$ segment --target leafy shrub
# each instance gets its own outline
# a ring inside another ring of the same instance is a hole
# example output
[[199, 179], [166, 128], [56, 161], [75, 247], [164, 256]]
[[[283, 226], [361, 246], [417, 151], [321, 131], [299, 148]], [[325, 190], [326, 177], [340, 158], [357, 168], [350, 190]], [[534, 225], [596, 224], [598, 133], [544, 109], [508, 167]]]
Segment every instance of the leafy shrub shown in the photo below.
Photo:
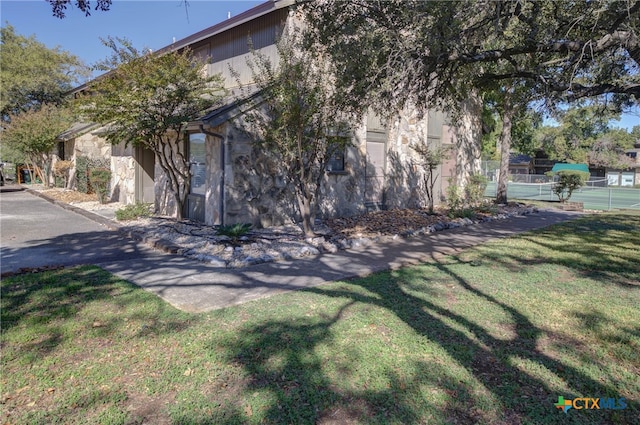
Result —
[[448, 178], [448, 185], [446, 189], [446, 199], [450, 210], [453, 211], [461, 209], [464, 204], [464, 200], [459, 186], [454, 182], [452, 178]]
[[56, 186], [60, 187], [66, 187], [68, 180], [68, 174], [73, 165], [72, 161], [62, 160], [58, 160], [53, 167], [53, 173], [56, 179]]
[[90, 171], [90, 180], [93, 186], [98, 197], [99, 202], [103, 204], [107, 202], [109, 195], [110, 189], [111, 171], [106, 168], [98, 168]]
[[115, 214], [118, 221], [122, 221], [133, 220], [137, 219], [141, 217], [147, 217], [152, 215], [153, 211], [153, 204], [148, 203], [138, 203], [134, 204], [127, 205], [123, 208], [116, 210]]
[[110, 169], [110, 161], [103, 158], [99, 158], [95, 159], [84, 156], [78, 156], [76, 159], [76, 173], [77, 191], [84, 193], [94, 193], [95, 189], [91, 181], [90, 175], [92, 169], [101, 168]]
[[569, 200], [573, 192], [577, 189], [583, 186], [589, 177], [589, 174], [581, 171], [566, 170], [566, 171], [558, 171], [558, 180], [553, 188], [553, 192], [558, 196], [559, 200], [563, 203]]
[[469, 177], [469, 181], [465, 189], [465, 195], [467, 203], [471, 206], [474, 207], [481, 205], [488, 182], [487, 178], [482, 175], [473, 175]]
[[471, 207], [466, 207], [462, 208], [459, 208], [455, 210], [450, 210], [449, 214], [448, 214], [450, 218], [467, 218], [472, 219], [476, 218], [477, 213], [476, 209], [475, 209]]
[[494, 215], [498, 213], [498, 209], [495, 204], [491, 203], [484, 203], [478, 207], [477, 210], [478, 212], [483, 213]]
[[232, 243], [236, 245], [241, 237], [247, 235], [251, 229], [252, 225], [249, 223], [238, 223], [236, 224], [219, 226], [216, 233], [219, 235], [226, 236], [230, 238]]

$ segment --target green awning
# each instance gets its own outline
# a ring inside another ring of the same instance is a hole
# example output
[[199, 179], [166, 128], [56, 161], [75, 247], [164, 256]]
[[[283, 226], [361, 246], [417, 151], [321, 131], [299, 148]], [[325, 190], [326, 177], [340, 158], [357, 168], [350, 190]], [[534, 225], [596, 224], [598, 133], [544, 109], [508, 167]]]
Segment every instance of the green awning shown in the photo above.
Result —
[[587, 164], [577, 164], [561, 163], [557, 163], [553, 165], [552, 172], [569, 171], [579, 171], [587, 173], [589, 173], [589, 169]]

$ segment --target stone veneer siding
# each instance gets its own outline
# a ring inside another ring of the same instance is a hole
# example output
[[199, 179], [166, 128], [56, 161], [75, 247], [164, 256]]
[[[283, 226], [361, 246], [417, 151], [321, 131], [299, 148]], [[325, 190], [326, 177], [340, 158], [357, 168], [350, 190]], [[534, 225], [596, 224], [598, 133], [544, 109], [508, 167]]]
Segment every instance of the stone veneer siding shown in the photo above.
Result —
[[[280, 225], [298, 220], [297, 206], [292, 188], [287, 185], [281, 167], [267, 154], [255, 148], [247, 135], [232, 123], [226, 123], [210, 131], [226, 136], [224, 141], [214, 135], [207, 135], [205, 144], [207, 160], [205, 206], [205, 223], [209, 225], [241, 223], [249, 222], [258, 227]], [[386, 173], [384, 183], [386, 208], [406, 208], [425, 207], [426, 195], [423, 188], [423, 175], [418, 158], [411, 145], [420, 140], [427, 140], [434, 145], [442, 142], [442, 116], [434, 121], [439, 128], [428, 128], [431, 115], [422, 117], [415, 111], [407, 110], [388, 125], [388, 140], [386, 146]], [[353, 145], [345, 152], [345, 172], [327, 173], [324, 177], [318, 209], [318, 216], [322, 218], [355, 215], [366, 211], [365, 197], [366, 143], [367, 127], [363, 123], [353, 133]], [[168, 215], [176, 213], [173, 197], [166, 189], [166, 179], [160, 167], [156, 164], [156, 203], [161, 212]], [[436, 185], [436, 203], [441, 194], [441, 178]], [[224, 173], [224, 189], [220, 184]], [[221, 150], [224, 142], [224, 158]], [[222, 208], [225, 216], [219, 216]]]

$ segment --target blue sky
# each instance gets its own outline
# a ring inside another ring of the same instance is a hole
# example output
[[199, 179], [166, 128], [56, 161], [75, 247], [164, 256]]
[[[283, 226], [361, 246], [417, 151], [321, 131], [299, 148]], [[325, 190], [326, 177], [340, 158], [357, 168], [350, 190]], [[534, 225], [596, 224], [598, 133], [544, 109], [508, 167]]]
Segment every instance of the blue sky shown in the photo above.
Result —
[[[243, 0], [228, 1], [202, 0], [188, 0], [189, 6], [185, 12], [184, 2], [180, 0], [157, 0], [135, 1], [115, 0], [108, 12], [92, 11], [91, 16], [87, 17], [75, 7], [68, 7], [66, 17], [62, 19], [53, 17], [49, 4], [43, 0], [1, 0], [0, 5], [0, 17], [3, 27], [8, 23], [14, 27], [17, 33], [26, 36], [35, 35], [37, 40], [52, 48], [57, 46], [74, 54], [90, 65], [107, 57], [111, 51], [101, 44], [100, 39], [108, 36], [128, 38], [136, 48], [149, 48], [156, 50], [172, 43], [174, 37], [178, 40], [225, 20], [229, 13], [234, 16], [264, 2]], [[90, 1], [95, 5], [95, 0]]]
[[[15, 28], [17, 33], [26, 36], [34, 35], [39, 41], [52, 48], [57, 46], [74, 54], [90, 65], [107, 57], [111, 51], [101, 44], [100, 39], [108, 36], [128, 38], [136, 48], [149, 48], [156, 50], [172, 43], [174, 37], [178, 40], [225, 20], [229, 13], [233, 16], [264, 2], [245, 0], [226, 1], [206, 0], [188, 0], [189, 6], [185, 12], [184, 0], [142, 0], [136, 1], [114, 0], [110, 11], [105, 12], [95, 11], [88, 17], [75, 8], [67, 8], [67, 18], [61, 19], [53, 17], [48, 3], [43, 0], [1, 0], [0, 5], [0, 19], [3, 27], [8, 22]], [[612, 122], [613, 126], [631, 129], [635, 125], [640, 125], [640, 112], [637, 108], [634, 113], [624, 115], [621, 120]]]

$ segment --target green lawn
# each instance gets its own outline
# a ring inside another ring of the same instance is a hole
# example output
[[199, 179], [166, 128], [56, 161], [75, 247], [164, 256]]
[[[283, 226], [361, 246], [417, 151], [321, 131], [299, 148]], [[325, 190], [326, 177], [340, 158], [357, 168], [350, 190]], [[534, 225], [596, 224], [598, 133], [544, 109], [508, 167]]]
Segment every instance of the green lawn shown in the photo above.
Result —
[[[640, 214], [602, 214], [490, 244], [433, 263], [273, 297], [206, 314], [193, 315], [177, 311], [159, 299], [93, 266], [19, 276], [2, 280], [2, 423], [33, 424], [209, 424], [298, 423], [487, 424], [630, 424], [640, 418]], [[560, 395], [566, 400], [585, 397], [626, 403], [626, 409], [570, 409], [566, 414], [554, 407]]]

